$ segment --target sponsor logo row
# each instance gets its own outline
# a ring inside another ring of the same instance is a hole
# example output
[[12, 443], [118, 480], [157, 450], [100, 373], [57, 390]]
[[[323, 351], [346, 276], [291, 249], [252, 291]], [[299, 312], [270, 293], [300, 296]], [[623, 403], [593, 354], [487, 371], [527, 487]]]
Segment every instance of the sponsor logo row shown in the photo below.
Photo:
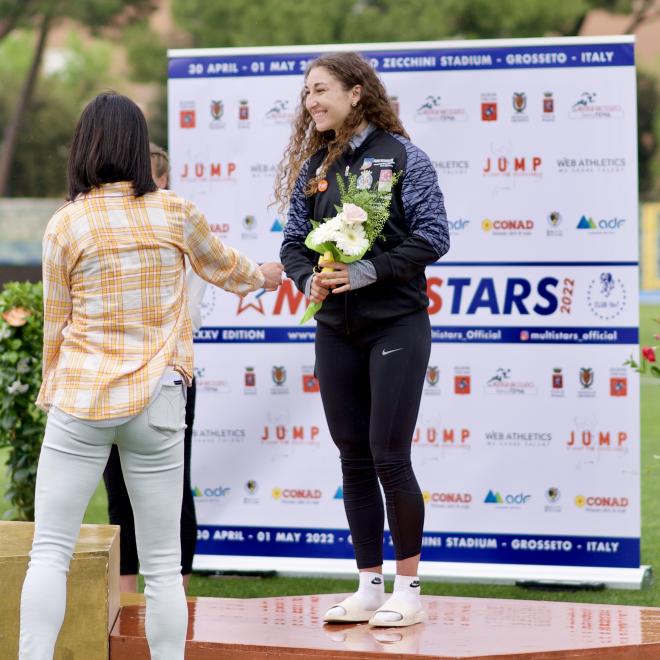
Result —
[[[483, 235], [500, 236], [522, 236], [527, 237], [536, 235], [541, 228], [545, 228], [545, 235], [551, 237], [562, 237], [567, 228], [572, 236], [580, 234], [587, 235], [614, 235], [626, 225], [627, 218], [619, 216], [602, 216], [595, 214], [577, 214], [566, 218], [564, 213], [556, 210], [550, 210], [541, 221], [538, 217], [512, 216], [489, 216], [477, 221], [461, 217], [448, 219], [449, 232], [453, 235], [459, 235], [470, 231], [477, 225], [481, 227]], [[212, 232], [224, 239], [232, 233], [240, 232], [240, 238], [244, 240], [257, 240], [267, 234], [278, 234], [283, 232], [285, 221], [277, 216], [259, 220], [256, 215], [247, 214], [238, 222], [218, 221], [212, 220], [209, 224]]]
[[452, 449], [471, 450], [476, 444], [497, 449], [542, 448], [552, 446], [558, 443], [567, 451], [590, 452], [612, 451], [626, 453], [633, 437], [626, 431], [591, 427], [572, 429], [560, 434], [544, 429], [527, 428], [518, 430], [494, 428], [481, 433], [479, 438], [469, 427], [453, 427], [421, 426], [416, 428], [413, 437], [413, 448], [447, 450]]
[[[249, 99], [241, 99], [228, 111], [226, 102], [218, 98], [208, 100], [206, 109], [202, 110], [202, 104], [193, 100], [179, 102], [179, 128], [186, 130], [201, 128], [216, 129], [224, 129], [228, 127], [242, 129], [249, 129], [253, 120], [251, 106]], [[295, 115], [296, 102], [287, 99], [277, 98], [270, 103], [265, 111], [261, 109], [260, 116], [256, 118], [259, 125], [266, 126], [289, 126]]]
[[[476, 167], [476, 172], [485, 177], [521, 177], [530, 176], [539, 178], [545, 174], [595, 174], [620, 173], [626, 170], [626, 158], [622, 156], [609, 155], [600, 157], [590, 154], [568, 155], [549, 160], [539, 154], [525, 153], [511, 155], [485, 156]], [[442, 182], [448, 177], [470, 175], [475, 169], [475, 164], [467, 159], [447, 159], [443, 160], [431, 160]]]
[[[476, 175], [486, 180], [506, 180], [532, 179], [537, 180], [548, 174], [564, 175], [621, 173], [627, 169], [627, 161], [625, 157], [612, 155], [601, 157], [589, 155], [571, 155], [553, 159], [549, 163], [547, 158], [535, 153], [516, 153], [504, 155], [488, 155], [483, 157], [476, 168]], [[176, 174], [177, 180], [183, 184], [193, 182], [237, 182], [240, 177], [248, 176], [252, 179], [274, 179], [278, 165], [265, 162], [256, 162], [248, 164], [238, 163], [234, 160], [205, 159], [185, 161], [179, 165]], [[446, 177], [469, 175], [475, 170], [475, 164], [465, 159], [431, 160], [443, 183]]]
[[545, 511], [554, 513], [562, 511], [562, 506], [566, 509], [575, 509], [590, 512], [616, 512], [628, 510], [631, 503], [629, 498], [621, 495], [603, 494], [586, 494], [580, 493], [568, 498], [562, 496], [560, 489], [555, 486], [550, 486], [544, 492], [542, 498], [525, 491], [511, 491], [496, 489], [489, 489], [485, 495], [474, 496], [471, 492], [445, 492], [423, 491], [424, 500], [427, 505], [444, 508], [468, 508], [474, 505], [488, 505], [494, 508], [509, 508], [520, 509], [541, 500]]
[[[474, 378], [470, 367], [463, 366], [454, 368], [453, 372], [441, 370], [439, 366], [429, 364], [426, 370], [424, 394], [428, 396], [451, 394], [458, 396], [468, 396], [476, 392], [499, 396], [525, 396], [549, 393], [552, 397], [563, 398], [568, 394], [583, 398], [591, 398], [601, 395], [620, 398], [628, 396], [628, 371], [622, 367], [611, 368], [599, 385], [596, 369], [590, 366], [580, 367], [565, 373], [565, 367], [553, 367], [544, 383], [536, 377], [530, 378], [520, 378], [512, 367], [497, 367], [490, 375]], [[267, 383], [258, 386], [257, 369], [252, 366], [245, 367], [241, 385], [222, 377], [214, 378], [208, 376], [206, 367], [195, 367], [197, 390], [219, 394], [231, 394], [241, 389], [245, 395], [256, 395], [261, 387], [273, 395], [291, 394], [289, 371], [285, 365], [272, 365]], [[320, 392], [319, 382], [315, 375], [313, 366], [302, 366], [295, 391], [312, 394]], [[261, 369], [259, 379], [266, 378]]]
[[[622, 105], [616, 102], [603, 101], [598, 92], [586, 91], [570, 99], [564, 98], [561, 103], [556, 103], [554, 92], [548, 91], [531, 98], [526, 91], [513, 91], [510, 96], [507, 104], [505, 95], [493, 93], [485, 93], [481, 95], [480, 116], [482, 122], [496, 122], [500, 120], [509, 121], [513, 123], [525, 123], [533, 119], [539, 119], [545, 122], [553, 122], [558, 118], [566, 118], [570, 120], [584, 120], [623, 119], [625, 114]], [[437, 98], [440, 105], [441, 97], [429, 96], [428, 99]], [[427, 115], [432, 110], [427, 109]], [[508, 111], [502, 112], [505, 107]]]
[[[550, 447], [556, 445], [569, 452], [615, 452], [626, 453], [635, 440], [628, 430], [598, 426], [594, 420], [576, 418], [574, 427], [558, 433], [531, 425], [521, 428], [491, 428], [476, 434], [471, 428], [463, 426], [442, 426], [422, 423], [413, 431], [412, 444], [414, 450], [425, 451], [430, 449], [471, 451], [475, 446], [499, 449], [533, 449]], [[319, 448], [327, 430], [322, 420], [317, 424], [308, 422], [299, 424], [284, 423], [268, 424], [251, 434], [245, 427], [226, 427], [222, 428], [194, 427], [193, 438], [196, 444], [241, 445], [252, 439], [262, 447], [296, 447], [305, 446]]]
[[[540, 227], [544, 227], [546, 237], [560, 237], [564, 235], [564, 216], [561, 212], [553, 210], [546, 215], [544, 223], [529, 217], [488, 217], [481, 220], [481, 228], [485, 234], [496, 236], [533, 236]], [[591, 235], [614, 235], [626, 224], [626, 219], [618, 216], [602, 217], [592, 215], [582, 214], [572, 219], [568, 225], [571, 236], [578, 234]], [[456, 235], [466, 230], [471, 221], [461, 218], [457, 220], [449, 220], [450, 233]]]
[[[490, 123], [507, 120], [512, 123], [525, 123], [535, 120], [552, 123], [558, 119], [581, 120], [619, 120], [624, 118], [625, 113], [622, 105], [615, 101], [603, 100], [601, 93], [590, 91], [581, 92], [572, 98], [563, 97], [560, 103], [552, 90], [532, 95], [525, 91], [512, 91], [509, 95], [493, 92], [481, 94], [481, 99], [466, 105], [457, 105], [437, 94], [429, 94], [406, 102], [405, 114], [412, 112], [415, 121], [459, 124], [475, 120]], [[249, 100], [244, 98], [228, 106], [222, 98], [213, 98], [204, 103], [192, 100], [179, 102], [179, 128], [185, 130], [200, 128], [219, 129], [231, 128], [246, 129], [255, 123], [260, 126], [289, 126], [295, 118], [298, 101], [284, 98], [275, 98], [265, 105], [261, 104], [255, 117]], [[397, 115], [401, 114], [401, 102], [398, 96], [390, 96], [390, 102]]]
[[[237, 384], [232, 385], [226, 378], [212, 378], [207, 376], [207, 369], [203, 367], [195, 367], [196, 383], [198, 390], [222, 394], [231, 394], [238, 388]], [[288, 368], [283, 365], [273, 365], [270, 369], [270, 377], [266, 387], [270, 393], [276, 395], [289, 394], [291, 390], [291, 385]], [[320, 392], [319, 382], [315, 375], [313, 366], [302, 366], [296, 390], [311, 394]], [[256, 395], [259, 391], [257, 384], [257, 371], [255, 367], [247, 366], [244, 371], [241, 385], [244, 395]]]
[[[588, 512], [625, 512], [631, 505], [630, 497], [618, 494], [604, 493], [590, 494], [581, 492], [566, 498], [557, 486], [549, 486], [541, 496], [524, 491], [513, 491], [491, 488], [478, 495], [470, 492], [423, 490], [422, 495], [426, 506], [441, 508], [457, 508], [466, 509], [476, 506], [485, 506], [496, 509], [521, 509], [540, 501], [546, 512], [557, 513], [567, 509]], [[237, 494], [247, 504], [259, 504], [265, 501], [274, 501], [284, 504], [317, 504], [326, 499], [344, 500], [343, 488], [339, 486], [332, 492], [328, 493], [319, 488], [279, 486], [263, 488], [257, 480], [249, 479], [238, 489], [226, 485], [193, 486], [193, 496], [198, 500], [214, 501]]]
[[557, 398], [563, 398], [570, 389], [570, 394], [582, 398], [591, 398], [604, 394], [613, 397], [628, 397], [628, 384], [627, 369], [620, 367], [609, 369], [609, 377], [603, 379], [603, 384], [599, 389], [596, 377], [596, 370], [592, 367], [580, 367], [571, 372], [569, 381], [563, 367], [554, 367], [544, 385], [536, 376], [532, 379], [523, 379], [516, 376], [513, 368], [503, 367], [496, 368], [491, 376], [478, 383], [474, 383], [470, 367], [455, 367], [453, 375], [449, 372], [449, 382], [441, 377], [443, 373], [437, 365], [429, 365], [426, 372], [424, 394], [430, 396], [443, 394], [443, 384], [445, 391], [460, 396], [467, 396], [476, 391], [487, 394], [500, 396], [531, 395], [538, 395], [540, 387], [542, 392]]

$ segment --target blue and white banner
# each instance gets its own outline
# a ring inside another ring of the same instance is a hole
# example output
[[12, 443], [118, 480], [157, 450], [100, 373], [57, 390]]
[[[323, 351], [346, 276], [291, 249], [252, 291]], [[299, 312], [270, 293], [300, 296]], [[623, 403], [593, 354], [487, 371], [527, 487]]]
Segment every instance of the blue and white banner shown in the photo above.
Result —
[[[357, 46], [377, 69], [412, 140], [428, 153], [437, 171], [449, 213], [452, 247], [445, 259], [427, 269], [433, 344], [413, 446], [413, 459], [426, 504], [424, 561], [614, 567], [639, 567], [640, 503], [639, 383], [636, 375], [622, 365], [638, 343], [638, 232], [635, 69], [632, 39], [602, 38]], [[329, 573], [335, 561], [353, 556], [343, 508], [339, 457], [327, 430], [314, 373], [314, 324], [297, 325], [307, 303], [289, 280], [277, 293], [256, 292], [243, 299], [209, 287], [203, 306], [204, 326], [196, 336], [197, 407], [194, 434], [192, 478], [200, 527], [197, 551], [221, 570], [224, 555], [253, 557], [267, 570], [273, 557], [326, 558]], [[169, 112], [172, 188], [201, 207], [218, 237], [258, 261], [277, 260], [285, 219], [272, 206], [275, 171], [289, 137], [307, 63], [322, 51], [347, 50], [347, 47], [170, 51]], [[386, 556], [391, 556], [389, 533], [385, 535]]]
[[[425, 561], [530, 564], [552, 565], [557, 563], [576, 566], [595, 566], [629, 568], [638, 567], [639, 539], [623, 537], [597, 536], [483, 534], [443, 533], [424, 533], [422, 544]], [[199, 529], [197, 551], [199, 555], [233, 555], [237, 552], [258, 557], [286, 557], [352, 559], [354, 554], [350, 535], [346, 530], [274, 527], [223, 527], [202, 525]], [[386, 532], [384, 559], [394, 560], [394, 553], [391, 535]], [[449, 494], [435, 494], [445, 496], [449, 499]]]
[[[414, 71], [435, 71], [555, 68], [634, 66], [634, 52], [632, 43], [596, 44], [592, 43], [574, 44], [556, 42], [522, 47], [513, 42], [496, 47], [488, 47], [474, 42], [470, 47], [453, 48], [446, 44], [416, 49], [393, 50], [401, 44], [391, 44], [384, 50], [367, 47], [356, 47], [367, 57], [374, 68], [381, 74]], [[272, 76], [294, 76], [303, 74], [309, 61], [321, 54], [321, 50], [314, 52], [288, 52], [281, 50], [256, 49], [253, 54], [227, 54], [231, 49], [212, 51], [205, 51], [205, 55], [171, 53], [169, 75], [170, 79], [255, 77]]]

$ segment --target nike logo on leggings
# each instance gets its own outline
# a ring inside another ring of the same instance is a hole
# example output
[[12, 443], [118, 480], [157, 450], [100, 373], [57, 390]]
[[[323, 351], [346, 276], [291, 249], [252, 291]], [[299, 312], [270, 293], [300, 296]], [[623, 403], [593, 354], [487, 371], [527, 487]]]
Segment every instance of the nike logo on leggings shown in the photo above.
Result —
[[403, 347], [399, 348], [387, 350], [385, 349], [382, 350], [382, 356], [385, 356], [398, 351], [403, 350]]

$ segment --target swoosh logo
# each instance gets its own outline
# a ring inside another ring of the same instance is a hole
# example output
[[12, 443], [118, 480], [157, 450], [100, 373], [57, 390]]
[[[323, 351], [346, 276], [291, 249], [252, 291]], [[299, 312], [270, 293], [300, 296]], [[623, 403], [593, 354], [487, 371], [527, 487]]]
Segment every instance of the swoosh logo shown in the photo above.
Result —
[[371, 584], [378, 585], [382, 584], [382, 579], [380, 578], [374, 578], [373, 580], [372, 578]]
[[398, 351], [403, 350], [403, 347], [399, 348], [387, 350], [385, 349], [382, 350], [382, 356], [385, 356]]

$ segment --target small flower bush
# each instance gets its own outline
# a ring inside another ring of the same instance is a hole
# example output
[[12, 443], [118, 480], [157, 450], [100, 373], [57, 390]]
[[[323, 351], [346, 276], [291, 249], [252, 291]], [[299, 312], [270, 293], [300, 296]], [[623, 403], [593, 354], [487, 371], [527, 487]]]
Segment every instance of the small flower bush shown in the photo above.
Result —
[[12, 506], [4, 517], [16, 520], [34, 520], [34, 491], [38, 459], [47, 416], [34, 405], [41, 383], [43, 328], [43, 299], [41, 283], [7, 283], [0, 293], [0, 447], [9, 447], [7, 466], [10, 481], [5, 496]]
[[[658, 367], [656, 359], [656, 352], [659, 346], [643, 346], [641, 349], [641, 359], [639, 363], [631, 356], [624, 364], [629, 365], [630, 366], [641, 374], [648, 374], [655, 377], [660, 378], [660, 367]], [[660, 340], [660, 334], [654, 334], [654, 340]], [[656, 319], [656, 323], [660, 324], [660, 318]]]

